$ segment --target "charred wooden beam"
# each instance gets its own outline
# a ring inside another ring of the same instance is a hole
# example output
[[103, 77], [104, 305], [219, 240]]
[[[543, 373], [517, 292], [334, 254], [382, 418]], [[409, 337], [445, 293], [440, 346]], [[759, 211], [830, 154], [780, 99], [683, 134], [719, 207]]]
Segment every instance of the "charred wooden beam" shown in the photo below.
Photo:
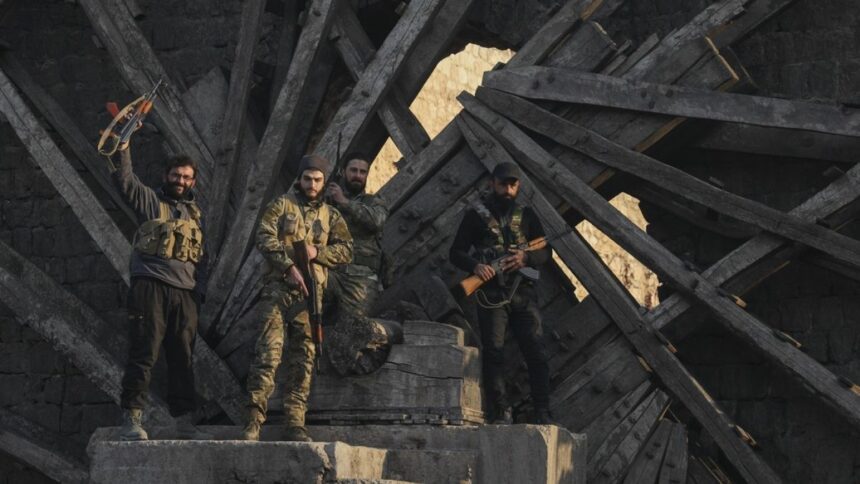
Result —
[[244, 123], [252, 84], [254, 54], [259, 36], [266, 4], [265, 0], [248, 0], [243, 5], [237, 44], [232, 65], [225, 113], [221, 124], [219, 148], [215, 154], [216, 163], [212, 170], [212, 180], [208, 188], [209, 198], [207, 234], [210, 246], [214, 249], [220, 246], [221, 235], [226, 223], [227, 214], [226, 210], [230, 192], [230, 185], [234, 178], [235, 170], [240, 155]]
[[[627, 470], [622, 482], [624, 484], [631, 484], [639, 482], [656, 482], [659, 476], [660, 470], [674, 425], [669, 420], [659, 420], [654, 431], [643, 446], [641, 451], [637, 454]], [[621, 475], [616, 475], [616, 478], [621, 478]], [[684, 426], [676, 424], [680, 427]]]
[[94, 146], [80, 130], [72, 119], [52, 96], [42, 88], [38, 84], [10, 51], [0, 49], [0, 68], [14, 83], [17, 88], [26, 96], [39, 112], [62, 138], [78, 159], [91, 174], [98, 184], [107, 194], [115, 205], [132, 224], [137, 225], [136, 216], [112, 183], [106, 162], [98, 154]]
[[216, 320], [226, 301], [253, 237], [253, 231], [260, 213], [270, 195], [274, 181], [280, 173], [286, 154], [287, 145], [301, 122], [307, 121], [296, 114], [306, 89], [316, 81], [309, 74], [325, 46], [328, 31], [333, 20], [337, 2], [333, 0], [315, 0], [308, 9], [310, 13], [302, 31], [290, 69], [259, 146], [256, 161], [248, 166], [248, 173], [241, 201], [236, 208], [234, 220], [229, 229], [230, 235], [223, 243], [210, 278], [206, 303], [203, 307], [200, 322], [201, 333], [205, 334]]
[[728, 46], [740, 40], [787, 7], [792, 4], [796, 0], [757, 0], [750, 5], [745, 14], [729, 24], [713, 33], [713, 37], [716, 44], [720, 47]]
[[356, 148], [358, 139], [372, 118], [383, 99], [391, 90], [398, 75], [409, 55], [416, 46], [421, 35], [428, 29], [444, 0], [424, 0], [409, 3], [403, 15], [385, 40], [378, 53], [367, 65], [348, 98], [340, 107], [327, 128], [315, 150], [315, 153], [333, 162], [337, 161], [339, 146], [343, 154]]
[[[588, 220], [685, 296], [703, 305], [719, 323], [763, 353], [813, 390], [816, 396], [842, 414], [854, 425], [860, 427], [860, 400], [840, 385], [837, 377], [822, 365], [794, 347], [777, 338], [769, 327], [742, 309], [716, 286], [696, 272], [691, 270], [676, 256], [640, 229], [586, 184], [550, 155], [511, 122], [483, 106], [476, 99], [460, 96], [461, 101], [467, 110], [498, 131], [502, 144], [535, 176], [544, 182], [565, 189], [556, 191], [570, 206], [574, 206]], [[604, 147], [595, 133], [590, 133], [589, 138]], [[519, 114], [506, 109], [507, 114], [519, 119]]]
[[[754, 482], [780, 482], [778, 476], [743, 442], [732, 432], [733, 425], [725, 414], [695, 379], [660, 340], [647, 327], [638, 308], [626, 290], [578, 233], [574, 232], [563, 236], [552, 246], [564, 262], [578, 277], [648, 364], [656, 373], [664, 384], [690, 411], [715, 440], [723, 451], [747, 480]], [[497, 163], [514, 160], [475, 119], [463, 114], [461, 124], [464, 134], [487, 169], [491, 170]], [[523, 176], [520, 196], [529, 202], [539, 215], [548, 233], [564, 233], [569, 226], [541, 193], [533, 189], [534, 185], [527, 176]]]
[[285, 2], [283, 6], [283, 25], [278, 47], [276, 63], [273, 75], [269, 98], [269, 105], [274, 107], [286, 76], [293, 57], [300, 28], [298, 21], [299, 15], [297, 2]]
[[647, 156], [628, 149], [601, 136], [593, 131], [580, 127], [521, 98], [498, 91], [485, 89], [481, 98], [489, 103], [497, 113], [505, 112], [519, 124], [526, 127], [614, 169], [628, 173], [669, 191], [687, 200], [704, 205], [722, 214], [754, 225], [764, 230], [817, 249], [855, 267], [860, 267], [860, 242], [817, 224], [804, 221], [793, 216], [721, 189], [702, 180]]
[[170, 82], [170, 78], [128, 10], [116, 0], [81, 0], [80, 4], [83, 8], [101, 42], [107, 47], [116, 67], [131, 91], [137, 93], [149, 92], [159, 79], [165, 81], [155, 102], [155, 121], [175, 152], [186, 153], [199, 162], [200, 169], [196, 179], [204, 189], [199, 192], [202, 206], [206, 209], [208, 200], [205, 187], [211, 184], [211, 171], [216, 164], [213, 156], [194, 126], [181, 100], [180, 90]]
[[0, 408], [0, 450], [31, 466], [49, 478], [61, 483], [84, 483], [89, 482], [89, 475], [86, 465], [77, 457], [73, 455], [61, 445], [63, 437], [49, 430], [5, 409]]
[[781, 128], [763, 127], [745, 124], [721, 123], [707, 131], [693, 141], [692, 146], [706, 150], [737, 152], [784, 158], [800, 158], [849, 163], [855, 163], [860, 149], [860, 138], [818, 133], [809, 131], [803, 132]]
[[486, 73], [484, 77], [485, 86], [528, 98], [623, 109], [667, 115], [789, 129], [803, 130], [847, 136], [860, 136], [860, 111], [841, 106], [730, 93], [723, 93], [685, 87], [634, 81], [592, 73], [569, 71], [562, 69], [532, 66]]
[[68, 203], [84, 227], [122, 279], [128, 284], [130, 279], [128, 262], [131, 255], [131, 245], [92, 193], [89, 188], [40, 124], [5, 73], [0, 69], [0, 111], [6, 118], [33, 158], [58, 191]]
[[[408, 105], [399, 91], [395, 86], [381, 102], [377, 112], [395, 144], [406, 159], [410, 160], [430, 142], [430, 138], [417, 119], [409, 109]], [[335, 30], [339, 34], [334, 43], [352, 76], [356, 81], [360, 80], [370, 61], [376, 54], [374, 47], [351, 8], [345, 5], [335, 24]]]
[[563, 6], [521, 47], [517, 51], [516, 55], [507, 63], [507, 67], [514, 67], [539, 64], [573, 31], [579, 28], [580, 24], [591, 19], [597, 20], [610, 16], [620, 5], [622, 0], [570, 0]]

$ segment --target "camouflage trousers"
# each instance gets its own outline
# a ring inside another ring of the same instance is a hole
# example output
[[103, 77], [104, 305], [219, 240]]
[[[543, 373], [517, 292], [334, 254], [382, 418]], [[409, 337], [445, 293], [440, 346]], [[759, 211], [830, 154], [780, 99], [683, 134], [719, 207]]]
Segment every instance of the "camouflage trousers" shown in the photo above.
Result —
[[[365, 317], [379, 294], [378, 282], [374, 273], [364, 267], [351, 265], [346, 271], [336, 270], [329, 271], [325, 293], [325, 313], [327, 322], [339, 322], [354, 317]], [[328, 316], [335, 316], [333, 320]]]
[[248, 407], [259, 409], [265, 416], [269, 397], [274, 392], [276, 371], [281, 362], [286, 336], [287, 354], [285, 360], [286, 374], [283, 403], [287, 426], [304, 426], [313, 370], [315, 351], [306, 303], [296, 291], [290, 290], [280, 283], [270, 283], [264, 288], [263, 319], [262, 330], [255, 344], [255, 355], [250, 367], [246, 387], [249, 397]]

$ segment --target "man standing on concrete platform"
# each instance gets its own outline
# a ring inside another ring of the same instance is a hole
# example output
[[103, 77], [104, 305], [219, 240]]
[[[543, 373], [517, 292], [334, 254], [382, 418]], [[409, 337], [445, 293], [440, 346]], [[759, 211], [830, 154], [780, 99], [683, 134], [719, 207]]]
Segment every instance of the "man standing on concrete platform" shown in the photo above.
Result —
[[266, 417], [268, 400], [274, 389], [274, 377], [281, 360], [286, 330], [287, 346], [287, 375], [285, 384], [284, 401], [287, 429], [285, 441], [310, 441], [304, 425], [316, 349], [313, 343], [306, 298], [310, 294], [305, 279], [293, 260], [293, 242], [304, 241], [309, 245], [308, 252], [317, 286], [317, 301], [312, 302], [319, 307], [329, 268], [352, 261], [352, 239], [346, 223], [338, 210], [324, 202], [325, 177], [329, 170], [329, 162], [323, 158], [311, 155], [301, 159], [296, 183], [290, 191], [271, 202], [263, 213], [256, 235], [257, 247], [267, 262], [266, 284], [263, 290], [264, 305], [262, 331], [256, 343], [255, 354], [247, 379], [248, 403], [248, 420], [242, 435], [243, 440], [258, 440], [262, 423]]
[[379, 293], [382, 252], [380, 239], [388, 211], [383, 202], [374, 195], [366, 193], [365, 189], [371, 162], [370, 158], [360, 153], [352, 153], [345, 157], [346, 162], [340, 183], [330, 183], [327, 192], [328, 199], [343, 215], [353, 239], [354, 254], [352, 262], [348, 264], [338, 264], [329, 275], [325, 295], [327, 308], [336, 312], [336, 321], [345, 321], [353, 317], [365, 317]]
[[[514, 247], [546, 235], [534, 211], [516, 202], [521, 176], [518, 166], [511, 163], [501, 163], [494, 169], [491, 183], [492, 191], [489, 196], [465, 214], [450, 250], [450, 261], [460, 269], [481, 278], [486, 284], [477, 292], [478, 314], [482, 342], [483, 376], [490, 418], [492, 423], [512, 423], [512, 409], [507, 398], [506, 381], [503, 373], [505, 333], [509, 325], [527, 363], [536, 424], [550, 424], [552, 419], [549, 410], [549, 367], [534, 283], [517, 273], [527, 266], [537, 268], [550, 259], [550, 248], [526, 252]], [[499, 275], [489, 263], [502, 257]]]
[[114, 178], [128, 203], [134, 209], [141, 224], [134, 237], [130, 266], [131, 282], [128, 299], [129, 355], [122, 382], [121, 403], [123, 418], [121, 436], [122, 440], [147, 440], [148, 436], [141, 424], [142, 412], [147, 403], [152, 368], [157, 359], [160, 347], [164, 346], [168, 371], [168, 404], [171, 415], [176, 418], [176, 429], [180, 438], [207, 438], [193, 424], [195, 405], [195, 391], [192, 357], [198, 322], [198, 306], [205, 289], [205, 269], [202, 215], [194, 196], [197, 167], [195, 161], [182, 154], [169, 159], [165, 168], [162, 187], [156, 191], [143, 184], [133, 172], [129, 146], [120, 146], [120, 166], [114, 173]]

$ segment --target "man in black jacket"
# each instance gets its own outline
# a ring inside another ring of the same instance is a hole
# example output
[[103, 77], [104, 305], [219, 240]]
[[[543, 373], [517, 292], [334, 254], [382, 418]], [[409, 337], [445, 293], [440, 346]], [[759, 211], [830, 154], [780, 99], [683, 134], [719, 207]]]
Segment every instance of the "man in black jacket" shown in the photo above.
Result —
[[[518, 167], [511, 163], [501, 163], [494, 169], [491, 183], [492, 191], [489, 197], [467, 212], [462, 221], [450, 250], [450, 258], [453, 264], [462, 270], [479, 277], [487, 283], [478, 291], [478, 316], [481, 334], [483, 359], [483, 376], [491, 423], [512, 423], [512, 411], [506, 395], [506, 382], [503, 374], [505, 333], [509, 324], [527, 363], [536, 424], [552, 423], [549, 408], [549, 367], [534, 284], [517, 273], [525, 267], [538, 268], [551, 258], [549, 248], [526, 252], [515, 247], [545, 235], [542, 225], [534, 212], [516, 202], [521, 175]], [[502, 274], [497, 274], [490, 262], [508, 254], [500, 263]]]
[[127, 145], [121, 148], [119, 169], [112, 175], [124, 197], [136, 213], [140, 226], [134, 237], [130, 266], [131, 278], [128, 301], [129, 355], [122, 382], [121, 403], [123, 413], [122, 440], [148, 440], [141, 423], [142, 412], [147, 404], [151, 372], [163, 343], [168, 369], [168, 404], [180, 438], [206, 438], [193, 424], [193, 413], [195, 409], [195, 392], [192, 357], [198, 322], [198, 304], [205, 287], [202, 214], [195, 200], [193, 189], [196, 181], [197, 165], [191, 158], [181, 155], [171, 158], [165, 168], [162, 187], [155, 190], [143, 184], [133, 172], [130, 151]]

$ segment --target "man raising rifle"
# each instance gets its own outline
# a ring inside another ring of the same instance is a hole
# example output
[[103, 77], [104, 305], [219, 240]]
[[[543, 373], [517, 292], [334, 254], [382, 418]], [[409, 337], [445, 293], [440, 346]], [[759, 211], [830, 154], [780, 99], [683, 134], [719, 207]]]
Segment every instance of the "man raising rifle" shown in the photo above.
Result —
[[[512, 424], [512, 410], [506, 396], [506, 382], [503, 374], [505, 333], [509, 324], [527, 363], [536, 424], [552, 423], [549, 408], [549, 368], [534, 282], [521, 274], [522, 268], [542, 266], [550, 257], [549, 247], [526, 251], [520, 248], [545, 235], [539, 220], [531, 208], [520, 206], [516, 201], [521, 175], [518, 167], [511, 163], [500, 163], [493, 171], [491, 183], [492, 191], [489, 197], [465, 214], [450, 250], [450, 260], [454, 265], [486, 282], [478, 292], [478, 316], [482, 341], [483, 375], [491, 423]], [[490, 262], [500, 259], [499, 274]], [[474, 256], [469, 252], [474, 248]]]
[[[255, 345], [255, 357], [251, 364], [246, 386], [249, 394], [248, 419], [242, 435], [243, 440], [259, 440], [260, 428], [266, 417], [267, 402], [274, 389], [274, 377], [281, 360], [286, 328], [287, 346], [287, 375], [285, 384], [284, 401], [287, 428], [284, 441], [311, 441], [304, 425], [316, 349], [314, 344], [306, 299], [310, 293], [308, 285], [315, 284], [317, 300], [309, 302], [320, 308], [323, 289], [325, 285], [328, 269], [335, 265], [349, 263], [352, 259], [352, 239], [346, 223], [338, 210], [325, 203], [322, 196], [329, 167], [329, 162], [320, 156], [310, 155], [301, 159], [296, 183], [288, 192], [275, 199], [266, 207], [257, 230], [256, 243], [267, 264], [263, 293], [264, 303], [262, 331]], [[313, 277], [312, 281], [306, 280], [296, 262], [294, 248], [295, 242], [304, 242]]]

